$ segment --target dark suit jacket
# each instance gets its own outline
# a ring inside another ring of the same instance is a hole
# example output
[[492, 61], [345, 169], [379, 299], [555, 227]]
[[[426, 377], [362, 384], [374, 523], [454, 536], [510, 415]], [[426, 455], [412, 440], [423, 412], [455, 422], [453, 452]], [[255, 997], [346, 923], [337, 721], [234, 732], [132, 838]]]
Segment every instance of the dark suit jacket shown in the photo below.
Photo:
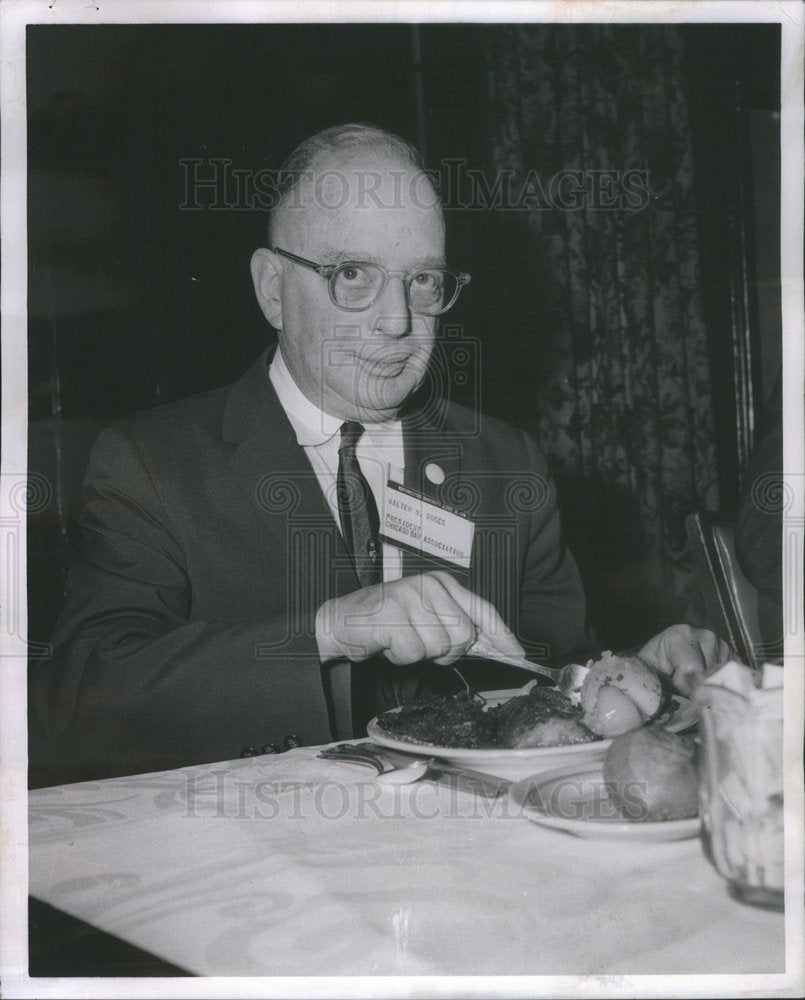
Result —
[[[134, 416], [103, 431], [93, 451], [86, 479], [82, 546], [71, 569], [67, 602], [54, 636], [55, 657], [39, 666], [31, 686], [31, 708], [48, 738], [51, 762], [75, 767], [75, 776], [134, 772], [230, 758], [296, 733], [308, 744], [332, 740], [332, 705], [326, 672], [318, 660], [313, 624], [316, 610], [325, 599], [357, 589], [357, 580], [316, 479], [269, 382], [265, 353], [236, 384]], [[491, 601], [537, 657], [555, 663], [594, 651], [594, 642], [586, 632], [584, 599], [575, 564], [562, 543], [554, 493], [542, 455], [527, 434], [455, 405], [427, 399], [403, 418], [407, 484], [469, 513], [477, 522], [471, 569], [452, 571], [459, 580]], [[405, 554], [404, 573], [435, 568], [433, 562]], [[434, 461], [446, 474], [444, 483], [435, 487], [423, 472]]]

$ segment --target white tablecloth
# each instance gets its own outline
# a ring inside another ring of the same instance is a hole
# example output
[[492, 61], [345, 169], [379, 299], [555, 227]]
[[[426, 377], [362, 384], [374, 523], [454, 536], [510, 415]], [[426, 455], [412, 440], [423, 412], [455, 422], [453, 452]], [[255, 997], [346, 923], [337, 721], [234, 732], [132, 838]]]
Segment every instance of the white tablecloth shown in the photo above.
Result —
[[210, 976], [417, 976], [783, 973], [784, 969], [784, 920], [780, 914], [746, 907], [732, 900], [695, 839], [659, 844], [584, 840], [528, 822], [507, 799], [488, 800], [429, 783], [382, 789], [365, 768], [315, 759], [316, 748], [300, 748], [286, 754], [33, 791], [30, 796], [30, 891], [33, 896], [195, 973]]

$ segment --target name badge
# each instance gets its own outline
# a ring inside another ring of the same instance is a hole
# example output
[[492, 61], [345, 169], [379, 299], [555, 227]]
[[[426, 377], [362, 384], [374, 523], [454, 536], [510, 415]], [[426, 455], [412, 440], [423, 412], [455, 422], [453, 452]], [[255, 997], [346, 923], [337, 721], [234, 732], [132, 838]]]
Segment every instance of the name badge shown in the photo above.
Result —
[[386, 483], [380, 535], [385, 541], [418, 554], [449, 562], [463, 568], [469, 568], [475, 524], [465, 513], [443, 504], [438, 503], [419, 492], [390, 480]]

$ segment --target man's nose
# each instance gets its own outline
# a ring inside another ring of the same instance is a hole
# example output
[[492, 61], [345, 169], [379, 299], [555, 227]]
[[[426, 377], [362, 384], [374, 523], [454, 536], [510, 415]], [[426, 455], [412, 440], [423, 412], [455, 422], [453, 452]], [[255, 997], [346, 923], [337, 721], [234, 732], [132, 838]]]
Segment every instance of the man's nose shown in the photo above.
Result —
[[386, 336], [398, 338], [406, 335], [411, 330], [411, 316], [404, 279], [400, 276], [393, 275], [389, 278], [380, 300], [378, 318], [375, 325], [376, 331]]

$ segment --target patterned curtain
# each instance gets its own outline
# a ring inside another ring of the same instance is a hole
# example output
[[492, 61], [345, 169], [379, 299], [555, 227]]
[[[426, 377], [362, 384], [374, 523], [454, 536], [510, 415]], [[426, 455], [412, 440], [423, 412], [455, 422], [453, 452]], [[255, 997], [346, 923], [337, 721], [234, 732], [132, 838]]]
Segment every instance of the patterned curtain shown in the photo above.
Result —
[[[521, 207], [528, 204], [525, 253], [537, 261], [541, 277], [525, 290], [533, 300], [534, 364], [540, 369], [534, 428], [556, 469], [569, 528], [582, 540], [577, 557], [598, 613], [603, 641], [616, 608], [619, 624], [609, 641], [630, 640], [672, 621], [698, 621], [698, 598], [687, 553], [684, 517], [697, 508], [719, 506], [707, 346], [698, 287], [697, 237], [690, 138], [679, 32], [668, 26], [531, 25], [506, 27], [490, 37], [487, 51], [495, 168], [498, 177], [509, 170]], [[614, 549], [620, 558], [606, 561]]]

